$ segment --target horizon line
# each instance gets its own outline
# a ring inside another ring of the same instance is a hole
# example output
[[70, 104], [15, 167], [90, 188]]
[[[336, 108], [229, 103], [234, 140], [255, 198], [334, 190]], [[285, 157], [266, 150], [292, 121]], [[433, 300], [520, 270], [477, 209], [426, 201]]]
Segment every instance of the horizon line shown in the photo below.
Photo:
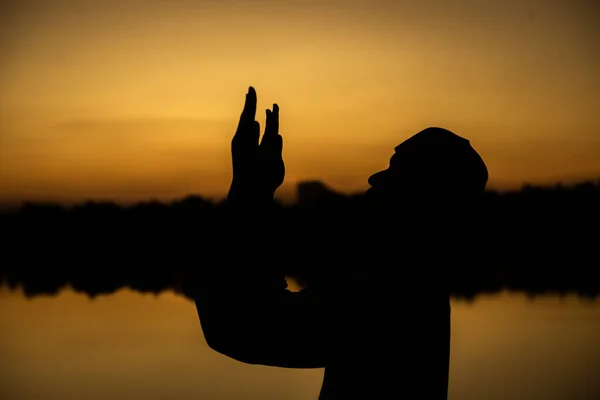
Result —
[[[0, 210], [5, 211], [22, 207], [27, 204], [48, 204], [64, 206], [71, 206], [89, 203], [111, 203], [121, 206], [129, 206], [143, 203], [154, 202], [165, 204], [176, 202], [191, 197], [198, 197], [210, 202], [217, 203], [225, 201], [227, 194], [202, 194], [198, 192], [190, 192], [184, 195], [174, 196], [157, 196], [137, 197], [128, 199], [104, 196], [83, 196], [77, 195], [59, 198], [55, 196], [35, 199], [4, 200], [0, 199]], [[485, 192], [509, 193], [522, 191], [528, 187], [539, 188], [553, 188], [560, 187], [571, 188], [582, 184], [591, 183], [600, 185], [600, 175], [594, 178], [576, 179], [578, 178], [539, 182], [524, 182], [519, 185], [515, 184], [493, 185], [485, 188]], [[275, 199], [284, 204], [293, 204], [298, 201], [298, 185], [305, 183], [318, 182], [333, 193], [345, 196], [351, 196], [364, 194], [364, 190], [338, 190], [325, 181], [317, 179], [305, 179], [289, 185], [274, 195]]]

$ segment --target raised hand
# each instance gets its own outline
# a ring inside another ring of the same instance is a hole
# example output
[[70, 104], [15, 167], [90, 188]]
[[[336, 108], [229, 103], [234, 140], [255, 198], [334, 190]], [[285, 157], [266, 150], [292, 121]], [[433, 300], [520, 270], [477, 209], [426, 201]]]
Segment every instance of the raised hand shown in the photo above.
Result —
[[233, 178], [228, 197], [232, 201], [270, 201], [278, 187], [283, 183], [285, 172], [284, 163], [282, 157], [282, 138], [279, 134], [279, 108], [277, 104], [273, 104], [273, 110], [266, 110], [266, 123], [265, 132], [259, 144], [260, 132], [260, 125], [255, 119], [256, 113], [257, 97], [254, 88], [250, 87], [246, 96], [246, 100], [237, 130], [232, 140], [232, 146]]
[[266, 109], [266, 124], [265, 131], [258, 150], [258, 173], [261, 190], [268, 194], [272, 198], [275, 192], [284, 181], [285, 173], [285, 167], [282, 155], [283, 141], [279, 131], [279, 108], [277, 104], [273, 104], [273, 110]]

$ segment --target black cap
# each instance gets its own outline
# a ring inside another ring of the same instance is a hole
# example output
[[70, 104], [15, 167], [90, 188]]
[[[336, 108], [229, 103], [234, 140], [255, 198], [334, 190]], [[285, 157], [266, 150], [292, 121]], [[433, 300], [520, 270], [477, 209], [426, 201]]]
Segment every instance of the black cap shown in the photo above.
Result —
[[419, 132], [403, 142], [395, 148], [395, 152], [390, 161], [390, 167], [386, 170], [374, 175], [369, 181], [375, 187], [380, 180], [388, 192], [390, 185], [395, 187], [393, 191], [407, 189], [411, 191], [417, 190], [422, 193], [439, 192], [462, 194], [476, 194], [484, 191], [488, 178], [488, 170], [480, 155], [473, 148], [468, 140], [443, 128], [431, 127]]

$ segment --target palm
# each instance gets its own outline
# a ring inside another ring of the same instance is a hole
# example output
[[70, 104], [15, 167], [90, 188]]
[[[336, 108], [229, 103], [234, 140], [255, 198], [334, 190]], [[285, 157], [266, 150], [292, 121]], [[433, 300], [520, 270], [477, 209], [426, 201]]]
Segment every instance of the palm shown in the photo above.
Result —
[[246, 96], [246, 101], [237, 130], [232, 140], [233, 179], [229, 195], [229, 199], [250, 198], [272, 199], [274, 193], [283, 182], [285, 173], [285, 168], [282, 156], [282, 138], [279, 134], [279, 109], [277, 105], [273, 104], [273, 110], [267, 110], [265, 133], [260, 141], [260, 124], [255, 120], [257, 99], [255, 90], [251, 87]]

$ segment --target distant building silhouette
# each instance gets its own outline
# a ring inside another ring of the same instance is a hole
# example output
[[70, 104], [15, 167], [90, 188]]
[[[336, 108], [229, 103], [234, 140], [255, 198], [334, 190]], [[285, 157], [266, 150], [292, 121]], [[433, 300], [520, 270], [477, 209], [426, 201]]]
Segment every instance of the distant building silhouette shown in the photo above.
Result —
[[321, 181], [313, 180], [309, 181], [304, 181], [297, 184], [297, 204], [313, 204], [325, 200], [342, 196], [341, 194], [330, 188]]

